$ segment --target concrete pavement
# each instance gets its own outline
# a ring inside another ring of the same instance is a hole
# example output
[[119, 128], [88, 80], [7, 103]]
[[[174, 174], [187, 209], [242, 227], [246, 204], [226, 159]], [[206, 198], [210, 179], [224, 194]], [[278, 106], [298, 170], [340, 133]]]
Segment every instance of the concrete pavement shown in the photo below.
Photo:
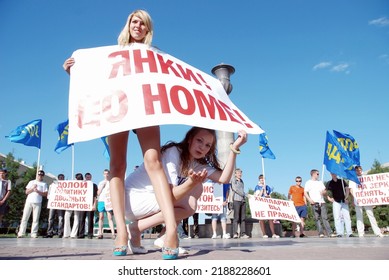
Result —
[[[191, 239], [180, 239], [180, 245], [189, 251], [186, 255], [180, 255], [179, 260], [389, 260], [389, 236], [381, 238], [373, 236], [368, 236], [364, 238], [320, 238], [316, 237], [302, 238], [296, 238], [264, 239], [260, 238], [240, 239], [213, 239], [209, 238]], [[134, 255], [130, 254], [124, 257], [112, 257], [113, 240], [108, 238], [102, 239], [88, 239], [30, 238], [0, 238], [0, 260], [120, 260], [161, 260], [161, 252], [153, 246], [154, 239], [143, 239], [142, 243], [150, 252], [143, 255]]]

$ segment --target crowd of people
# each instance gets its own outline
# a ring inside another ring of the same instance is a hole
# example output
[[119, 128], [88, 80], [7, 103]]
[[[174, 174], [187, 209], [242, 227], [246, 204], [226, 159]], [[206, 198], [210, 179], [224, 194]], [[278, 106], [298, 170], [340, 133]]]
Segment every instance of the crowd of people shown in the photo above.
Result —
[[[135, 130], [145, 161], [125, 178], [126, 171], [127, 146], [129, 130], [108, 136], [110, 159], [110, 167], [103, 172], [104, 179], [97, 184], [91, 183], [93, 196], [92, 209], [85, 211], [77, 211], [61, 209], [50, 209], [47, 233], [45, 237], [51, 238], [56, 234], [62, 238], [94, 238], [94, 223], [98, 223], [97, 239], [103, 239], [103, 225], [106, 214], [113, 242], [113, 255], [124, 256], [130, 251], [134, 254], [148, 253], [142, 245], [142, 232], [163, 223], [163, 231], [155, 242], [161, 249], [163, 259], [176, 259], [180, 251], [178, 234], [179, 226], [182, 222], [188, 236], [188, 218], [193, 216], [195, 222], [194, 237], [199, 237], [198, 224], [198, 214], [195, 213], [197, 202], [202, 192], [202, 184], [206, 179], [229, 186], [223, 190], [223, 213], [212, 215], [212, 238], [234, 239], [241, 238], [251, 238], [246, 226], [246, 205], [248, 196], [242, 177], [242, 170], [235, 167], [240, 148], [247, 140], [247, 132], [239, 131], [235, 140], [230, 146], [230, 152], [223, 168], [219, 165], [216, 150], [216, 134], [214, 130], [197, 127], [190, 128], [181, 142], [170, 142], [166, 145], [160, 147], [160, 130], [158, 125]], [[356, 187], [352, 181], [349, 185], [332, 173], [332, 179], [326, 186], [318, 180], [319, 172], [314, 169], [310, 173], [311, 177], [303, 188], [301, 176], [295, 178], [296, 184], [290, 187], [288, 197], [294, 204], [301, 220], [300, 224], [293, 224], [293, 236], [305, 237], [305, 223], [308, 213], [308, 204], [312, 207], [319, 237], [353, 237], [349, 212], [348, 199]], [[27, 224], [32, 212], [31, 238], [37, 238], [39, 227], [38, 223], [44, 197], [50, 196], [50, 187], [42, 180], [45, 174], [43, 170], [39, 170], [36, 178], [28, 183], [25, 192], [27, 196], [18, 233], [19, 238], [26, 236]], [[135, 43], [140, 43], [151, 46], [153, 35], [153, 27], [150, 15], [145, 10], [136, 10], [129, 15], [118, 38], [118, 45], [122, 47]], [[364, 227], [362, 212], [365, 208], [375, 235], [381, 236], [371, 207], [356, 207], [358, 236], [363, 237]], [[5, 212], [5, 202], [10, 195], [11, 183], [5, 179], [5, 171], [0, 171], [2, 183], [0, 211], [0, 220]], [[272, 188], [266, 184], [264, 175], [260, 175], [254, 190], [254, 196], [270, 198], [272, 194]], [[280, 238], [275, 229], [274, 220], [259, 220], [263, 238]], [[332, 203], [333, 214], [336, 231], [332, 231], [328, 218], [326, 199]], [[71, 74], [71, 69], [76, 62], [72, 57], [66, 60], [63, 66], [66, 72]], [[233, 211], [232, 233], [227, 232], [227, 217], [229, 211]], [[74, 180], [92, 181], [92, 175], [77, 173]], [[217, 220], [221, 221], [222, 235], [217, 234]], [[58, 174], [58, 181], [65, 180], [64, 174]], [[355, 169], [361, 174], [361, 167]], [[55, 216], [59, 223], [55, 226]], [[270, 231], [268, 235], [267, 223]]]

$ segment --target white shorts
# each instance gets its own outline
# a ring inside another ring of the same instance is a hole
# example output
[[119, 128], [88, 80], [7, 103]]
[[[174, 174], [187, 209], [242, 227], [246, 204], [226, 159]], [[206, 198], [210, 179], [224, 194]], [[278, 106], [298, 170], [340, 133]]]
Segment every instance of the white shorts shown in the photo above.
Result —
[[125, 198], [125, 210], [126, 220], [131, 221], [136, 221], [154, 214], [160, 212], [160, 209], [156, 199], [155, 193], [145, 189], [129, 188], [131, 189], [126, 189]]

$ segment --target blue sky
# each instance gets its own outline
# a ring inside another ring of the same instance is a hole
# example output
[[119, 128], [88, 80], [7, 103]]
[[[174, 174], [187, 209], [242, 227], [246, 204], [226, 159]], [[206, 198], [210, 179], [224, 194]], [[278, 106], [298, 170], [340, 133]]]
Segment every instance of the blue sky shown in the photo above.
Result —
[[[216, 64], [225, 63], [233, 65], [237, 71], [231, 77], [233, 88], [230, 98], [247, 116], [267, 132], [270, 147], [276, 156], [275, 160], [265, 159], [265, 172], [268, 184], [274, 187], [276, 191], [286, 195], [296, 176], [300, 175], [306, 181], [312, 168], [322, 170], [326, 131], [336, 130], [350, 134], [358, 141], [361, 152], [361, 163], [365, 170], [370, 168], [375, 158], [384, 163], [389, 161], [389, 99], [389, 2], [384, 0], [331, 0], [323, 1], [301, 0], [248, 1], [206, 0], [189, 1], [171, 0], [162, 1], [86, 0], [53, 1], [49, 0], [0, 0], [0, 89], [1, 95], [0, 152], [6, 154], [10, 152], [30, 165], [37, 161], [39, 149], [10, 142], [5, 136], [18, 126], [38, 118], [43, 120], [42, 147], [40, 161], [46, 171], [53, 174], [64, 173], [67, 179], [71, 177], [72, 156], [71, 148], [57, 155], [54, 151], [58, 136], [54, 126], [67, 119], [69, 78], [62, 68], [63, 63], [75, 50], [116, 44], [117, 37], [129, 13], [138, 8], [146, 9], [152, 16], [155, 27], [153, 45], [209, 74]], [[91, 172], [96, 183], [101, 180], [103, 169], [109, 166], [103, 155], [104, 148], [101, 139], [75, 144], [75, 172]], [[249, 135], [249, 139], [238, 158], [237, 166], [243, 170], [243, 177], [247, 189], [253, 189], [263, 169], [258, 149], [258, 135]], [[170, 140], [181, 141], [189, 126], [162, 126], [162, 144]], [[129, 142], [128, 169], [141, 162], [142, 158], [137, 139], [131, 133]], [[326, 171], [324, 180], [331, 178]]]

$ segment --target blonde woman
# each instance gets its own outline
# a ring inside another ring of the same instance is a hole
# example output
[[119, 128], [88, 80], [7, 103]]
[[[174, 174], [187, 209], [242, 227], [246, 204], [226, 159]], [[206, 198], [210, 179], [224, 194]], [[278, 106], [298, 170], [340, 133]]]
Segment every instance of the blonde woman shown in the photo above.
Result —
[[[166, 226], [166, 237], [164, 246], [168, 248], [178, 248], [177, 228], [173, 205], [173, 196], [161, 164], [160, 155], [160, 130], [159, 126], [153, 126], [137, 129], [136, 134], [143, 153], [145, 168], [149, 176], [154, 189], [155, 195], [164, 218], [164, 222]], [[126, 256], [128, 248], [128, 235], [125, 222], [124, 181], [127, 164], [126, 160], [129, 131], [125, 131], [108, 136], [108, 140], [110, 152], [110, 184], [111, 200], [117, 228], [117, 234], [114, 246], [113, 253], [116, 256]], [[118, 38], [118, 44], [123, 47], [133, 43], [142, 43], [150, 46], [153, 38], [153, 29], [152, 20], [149, 14], [143, 10], [136, 10], [129, 15], [121, 32]], [[69, 73], [70, 68], [75, 62], [73, 58], [70, 58], [64, 62], [64, 69]], [[131, 249], [131, 244], [129, 243]]]

